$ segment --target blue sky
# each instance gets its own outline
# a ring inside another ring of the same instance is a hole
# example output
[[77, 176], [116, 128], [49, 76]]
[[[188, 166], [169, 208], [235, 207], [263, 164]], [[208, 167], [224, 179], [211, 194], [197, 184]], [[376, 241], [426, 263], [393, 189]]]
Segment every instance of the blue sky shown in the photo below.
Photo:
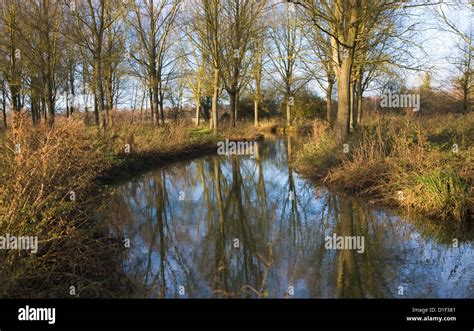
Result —
[[[453, 33], [446, 31], [442, 31], [439, 27], [446, 27], [440, 18], [436, 16], [434, 9], [420, 8], [414, 11], [421, 16], [422, 22], [421, 28], [424, 28], [421, 34], [423, 41], [422, 45], [427, 55], [424, 61], [427, 69], [431, 66], [434, 66], [433, 79], [433, 86], [442, 87], [448, 77], [452, 75], [453, 67], [448, 58], [454, 56], [455, 48], [455, 44], [460, 38]], [[466, 5], [463, 10], [459, 10], [455, 7], [447, 7], [443, 5], [443, 9], [449, 20], [455, 23], [463, 31], [472, 31], [472, 26], [474, 19], [474, 10], [465, 10], [469, 8], [468, 0], [456, 1]], [[421, 73], [414, 73], [408, 76], [408, 85], [418, 85], [420, 82]]]

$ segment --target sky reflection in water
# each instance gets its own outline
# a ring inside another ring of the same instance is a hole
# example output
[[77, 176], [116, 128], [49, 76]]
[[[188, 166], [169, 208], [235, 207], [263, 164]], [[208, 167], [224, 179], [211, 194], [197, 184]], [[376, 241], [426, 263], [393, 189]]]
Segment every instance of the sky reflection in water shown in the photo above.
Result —
[[[287, 164], [288, 155], [295, 147], [289, 138], [259, 142], [257, 158], [252, 159], [248, 156], [212, 156], [176, 164], [144, 174], [128, 182], [114, 187], [105, 217], [115, 235], [131, 239], [131, 247], [126, 251], [124, 264], [127, 272], [137, 286], [136, 297], [185, 297], [194, 298], [217, 297], [305, 297], [314, 298], [443, 297], [474, 297], [474, 271], [473, 228], [457, 229], [423, 219], [409, 219], [398, 216], [396, 212], [370, 206], [364, 200], [332, 192], [301, 177]], [[364, 236], [365, 253], [359, 253], [355, 250], [329, 250], [325, 248], [325, 237], [335, 234], [345, 236]], [[459, 248], [452, 248], [453, 237], [459, 239]], [[403, 286], [403, 296], [398, 295]]]

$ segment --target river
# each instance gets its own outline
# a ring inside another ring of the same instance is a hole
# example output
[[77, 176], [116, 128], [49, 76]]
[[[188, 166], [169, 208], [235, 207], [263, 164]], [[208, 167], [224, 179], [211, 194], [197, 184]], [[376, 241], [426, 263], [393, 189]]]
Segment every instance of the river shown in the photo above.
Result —
[[[112, 234], [131, 244], [122, 257], [126, 273], [135, 285], [134, 297], [161, 298], [256, 297], [265, 298], [474, 298], [474, 230], [472, 225], [445, 224], [423, 218], [404, 216], [395, 210], [374, 206], [366, 199], [333, 191], [299, 175], [287, 160], [296, 147], [289, 136], [259, 141], [256, 157], [215, 155], [169, 165], [112, 186], [103, 216]], [[334, 245], [340, 238], [346, 239], [341, 246]]]

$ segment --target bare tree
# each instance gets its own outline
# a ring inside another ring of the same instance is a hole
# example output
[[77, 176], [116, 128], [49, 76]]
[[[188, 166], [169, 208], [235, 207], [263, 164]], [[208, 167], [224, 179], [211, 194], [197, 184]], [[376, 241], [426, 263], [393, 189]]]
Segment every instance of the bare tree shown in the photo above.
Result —
[[[73, 23], [69, 27], [68, 36], [73, 39], [75, 43], [81, 47], [85, 58], [91, 61], [93, 70], [91, 83], [94, 93], [94, 109], [96, 125], [100, 125], [105, 128], [107, 125], [107, 121], [109, 109], [106, 108], [104, 88], [104, 74], [103, 70], [104, 64], [104, 53], [106, 45], [106, 35], [107, 31], [121, 15], [121, 7], [111, 0], [88, 0], [78, 3], [73, 2], [69, 4], [69, 9], [70, 13], [74, 18]], [[102, 121], [99, 120], [101, 115]]]
[[310, 79], [305, 75], [298, 74], [302, 69], [301, 60], [302, 62], [302, 54], [304, 50], [304, 35], [301, 29], [301, 25], [298, 21], [296, 10], [293, 4], [288, 3], [286, 8], [282, 9], [275, 7], [272, 10], [274, 18], [270, 26], [269, 31], [272, 47], [270, 47], [270, 59], [275, 69], [279, 79], [275, 81], [279, 88], [284, 94], [284, 102], [286, 106], [286, 113], [287, 125], [291, 125], [292, 121], [291, 112], [291, 108], [294, 103], [294, 96]]
[[222, 16], [221, 15], [222, 3], [218, 0], [199, 0], [195, 2], [195, 18], [194, 22], [201, 20], [205, 23], [203, 24], [195, 24], [193, 25], [198, 33], [197, 39], [203, 53], [206, 53], [209, 58], [213, 68], [212, 85], [212, 107], [210, 123], [210, 127], [215, 135], [217, 134], [218, 126], [218, 102], [220, 78], [220, 49], [221, 37], [220, 33]]
[[180, 0], [171, 0], [159, 1], [149, 0], [145, 1], [129, 0], [126, 8], [132, 12], [127, 17], [136, 35], [136, 45], [131, 49], [130, 55], [134, 61], [138, 64], [142, 72], [141, 76], [146, 78], [152, 93], [150, 95], [152, 110], [156, 115], [156, 120], [158, 124], [161, 116], [161, 122], [164, 123], [164, 101], [165, 87], [163, 83], [163, 79], [165, 72], [172, 64], [174, 59], [168, 57], [169, 51], [173, 43], [170, 37], [177, 16]]
[[[24, 56], [25, 60], [28, 64], [27, 69], [31, 78], [31, 86], [32, 90], [37, 92], [45, 105], [49, 114], [48, 122], [51, 126], [54, 122], [55, 116], [55, 107], [56, 101], [60, 87], [61, 77], [60, 77], [64, 55], [63, 49], [60, 46], [62, 42], [61, 34], [60, 30], [63, 17], [63, 8], [60, 2], [53, 0], [38, 1], [28, 0], [23, 9], [22, 13], [24, 16], [19, 32], [25, 49]], [[36, 104], [34, 94], [32, 97], [32, 110], [35, 110], [34, 104]], [[35, 111], [33, 111], [33, 121], [39, 120]]]
[[390, 17], [397, 14], [408, 6], [402, 1], [379, 1], [375, 2], [364, 0], [336, 0], [332, 2], [308, 1], [293, 1], [306, 11], [306, 15], [312, 23], [314, 28], [318, 29], [330, 37], [333, 68], [337, 82], [338, 97], [337, 120], [337, 130], [343, 139], [350, 130], [351, 119], [357, 119], [357, 114], [351, 116], [354, 112], [354, 86], [357, 79], [356, 61], [363, 62], [364, 56], [356, 53], [365, 48], [363, 42], [372, 35], [382, 21], [390, 21]]
[[257, 31], [258, 25], [256, 24], [263, 11], [265, 5], [265, 1], [243, 0], [231, 0], [224, 2], [223, 9], [223, 27], [220, 33], [223, 37], [218, 45], [221, 73], [225, 89], [229, 96], [230, 100], [230, 116], [232, 125], [234, 125], [238, 115], [238, 108], [239, 96], [243, 87], [248, 83], [248, 74], [253, 60], [250, 55], [252, 43]]
[[308, 71], [324, 91], [326, 99], [326, 119], [332, 126], [335, 122], [336, 118], [335, 119], [336, 114], [333, 110], [332, 103], [333, 89], [336, 81], [332, 59], [332, 49], [330, 36], [326, 34], [319, 29], [306, 29], [306, 37], [310, 46], [313, 51], [312, 54], [305, 54], [304, 63]]
[[455, 65], [457, 73], [453, 81], [455, 89], [459, 94], [462, 101], [462, 111], [466, 113], [472, 110], [472, 105], [474, 97], [474, 49], [472, 46], [473, 34], [466, 34], [468, 38], [471, 42], [466, 44], [464, 39], [456, 44], [457, 53], [453, 60], [453, 64]]
[[472, 50], [474, 46], [472, 42], [472, 34], [466, 33], [462, 27], [457, 23], [456, 19], [448, 16], [447, 13], [451, 11], [459, 13], [464, 11], [470, 13], [471, 24], [472, 26], [472, 22], [474, 10], [474, 2], [471, 0], [442, 0], [438, 2], [436, 7], [434, 7], [436, 12], [442, 23], [441, 28], [446, 31], [453, 33], [461, 38]]
[[253, 56], [254, 60], [252, 73], [255, 87], [254, 92], [254, 124], [257, 128], [259, 124], [259, 108], [260, 102], [262, 98], [262, 85], [264, 64], [264, 57], [266, 52], [264, 42], [265, 44], [265, 37], [263, 25], [259, 32], [258, 30], [256, 33], [253, 44]]
[[15, 112], [20, 110], [21, 105], [20, 98], [21, 76], [22, 75], [20, 66], [21, 58], [21, 51], [19, 47], [19, 30], [18, 26], [20, 18], [20, 6], [17, 0], [8, 0], [2, 2], [0, 5], [1, 12], [0, 19], [2, 35], [1, 34], [2, 42], [3, 63], [2, 66], [3, 76], [8, 85], [12, 110]]
[[117, 21], [109, 26], [106, 32], [104, 54], [103, 74], [105, 95], [105, 106], [108, 111], [107, 114], [108, 116], [107, 121], [113, 125], [113, 121], [109, 111], [115, 111], [116, 109], [120, 92], [121, 83], [126, 73], [124, 65], [126, 54], [126, 50], [125, 46], [126, 40], [125, 30], [123, 26], [122, 22]]

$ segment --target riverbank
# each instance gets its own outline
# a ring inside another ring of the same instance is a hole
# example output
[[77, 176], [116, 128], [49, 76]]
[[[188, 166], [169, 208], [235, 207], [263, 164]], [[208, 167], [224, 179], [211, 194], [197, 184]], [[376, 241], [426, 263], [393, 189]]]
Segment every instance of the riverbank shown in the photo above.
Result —
[[[473, 229], [468, 224], [459, 222], [437, 222], [428, 218], [409, 216], [389, 208], [371, 205], [366, 199], [327, 188], [299, 175], [288, 162], [292, 151], [298, 150], [299, 136], [274, 136], [258, 144], [258, 157], [226, 157], [216, 154], [158, 168], [122, 183], [116, 183], [108, 189], [108, 197], [100, 217], [114, 233], [129, 238], [133, 244], [124, 257], [124, 265], [137, 290], [132, 296], [142, 298], [288, 298], [287, 287], [280, 284], [319, 284], [320, 286], [295, 287], [293, 298], [397, 298], [398, 286], [386, 287], [387, 279], [394, 284], [408, 284], [410, 297], [442, 297], [448, 290], [451, 297], [468, 297], [474, 270], [468, 267], [473, 256]], [[345, 247], [326, 246], [328, 237], [360, 239], [363, 244], [359, 251]], [[458, 266], [449, 283], [440, 281], [440, 275], [449, 274], [454, 265]], [[299, 272], [288, 273], [288, 265]], [[454, 237], [459, 249], [452, 248]], [[406, 277], [415, 273], [418, 277]]]
[[102, 198], [102, 183], [180, 159], [195, 157], [217, 151], [217, 141], [225, 139], [238, 140], [250, 140], [262, 138], [251, 125], [241, 124], [234, 128], [223, 128], [216, 138], [207, 128], [183, 123], [175, 123], [161, 127], [150, 124], [131, 124], [119, 121], [106, 131], [85, 125], [82, 120], [58, 119], [53, 130], [46, 126], [32, 126], [27, 118], [22, 118], [17, 121], [18, 126], [5, 132], [0, 145], [0, 203], [0, 232], [13, 236], [36, 236], [38, 243], [38, 252], [4, 250], [0, 251], [2, 284], [0, 288], [0, 297], [115, 297], [119, 293], [127, 293], [130, 287], [123, 273], [120, 256], [125, 247], [123, 242], [110, 236], [108, 230], [98, 222], [96, 212]]
[[349, 192], [370, 197], [374, 203], [396, 206], [431, 217], [458, 222], [472, 219], [474, 208], [474, 193], [473, 189], [474, 175], [473, 163], [474, 149], [474, 114], [470, 113], [465, 115], [399, 116], [378, 116], [350, 135], [347, 140], [341, 142], [324, 122], [315, 122], [312, 135], [297, 156], [295, 163], [298, 170], [307, 176], [319, 178], [324, 184], [337, 187]]

